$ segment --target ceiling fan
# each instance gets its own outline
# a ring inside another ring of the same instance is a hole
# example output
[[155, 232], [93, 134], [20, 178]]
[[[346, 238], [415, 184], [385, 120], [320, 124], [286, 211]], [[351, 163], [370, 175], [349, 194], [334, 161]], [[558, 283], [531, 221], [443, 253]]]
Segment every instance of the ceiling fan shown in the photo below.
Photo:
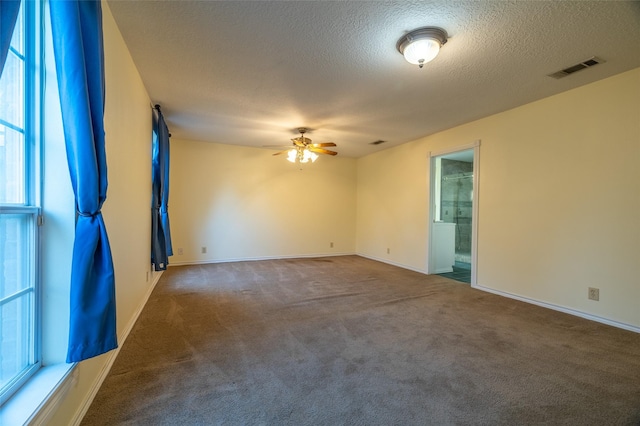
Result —
[[323, 154], [335, 156], [338, 153], [324, 148], [329, 147], [333, 147], [337, 146], [334, 142], [312, 143], [312, 140], [303, 135], [309, 130], [306, 128], [302, 127], [297, 129], [301, 136], [291, 139], [293, 147], [286, 150], [275, 153], [273, 156], [287, 153], [287, 160], [293, 163], [297, 161], [301, 163], [306, 163], [310, 161], [314, 162], [318, 158], [318, 154]]

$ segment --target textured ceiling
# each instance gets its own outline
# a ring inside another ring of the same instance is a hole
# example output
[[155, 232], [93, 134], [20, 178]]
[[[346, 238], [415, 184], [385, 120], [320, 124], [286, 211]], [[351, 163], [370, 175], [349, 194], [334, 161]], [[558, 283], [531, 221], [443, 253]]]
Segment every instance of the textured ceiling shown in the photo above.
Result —
[[[629, 70], [640, 66], [640, 2], [599, 1], [400, 1], [108, 1], [110, 7], [153, 102], [161, 104], [173, 138], [252, 146], [288, 144], [298, 126], [311, 127], [308, 137], [315, 142], [334, 141], [340, 156], [359, 157]], [[408, 31], [424, 26], [437, 26], [446, 29], [451, 37], [438, 56], [421, 69], [407, 63], [395, 48], [397, 40]], [[605, 59], [604, 63], [557, 80], [546, 75], [595, 56]], [[379, 139], [388, 142], [375, 146], [369, 144]]]

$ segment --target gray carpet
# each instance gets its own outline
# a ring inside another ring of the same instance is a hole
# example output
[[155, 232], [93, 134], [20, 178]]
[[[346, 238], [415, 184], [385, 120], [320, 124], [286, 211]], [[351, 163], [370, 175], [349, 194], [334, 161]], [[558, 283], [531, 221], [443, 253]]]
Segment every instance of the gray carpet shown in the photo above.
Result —
[[470, 288], [465, 284], [437, 276], [428, 276], [355, 256], [327, 258], [244, 262], [170, 268], [162, 277], [84, 419], [82, 425], [514, 425], [535, 424], [604, 425], [640, 425], [640, 335]]

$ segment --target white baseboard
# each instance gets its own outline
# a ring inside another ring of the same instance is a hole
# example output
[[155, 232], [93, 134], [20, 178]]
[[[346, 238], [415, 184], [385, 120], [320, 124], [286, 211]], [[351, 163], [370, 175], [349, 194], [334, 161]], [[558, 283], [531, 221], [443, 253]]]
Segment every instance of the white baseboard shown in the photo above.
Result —
[[[637, 333], [640, 333], [640, 327], [610, 319], [587, 313], [570, 308], [521, 296], [514, 294], [479, 285], [471, 285], [472, 288], [528, 303], [565, 313], [597, 322]], [[359, 256], [384, 263], [421, 273], [426, 274], [428, 273], [425, 271], [385, 259], [362, 254], [356, 254]]]
[[196, 260], [177, 262], [173, 262], [168, 265], [169, 267], [176, 266], [183, 266], [203, 264], [228, 263], [233, 262], [252, 261], [275, 260], [293, 259], [302, 258], [307, 258], [330, 257], [338, 256], [357, 255], [353, 252], [341, 252], [339, 253], [322, 253], [302, 255], [288, 255], [272, 256], [252, 257], [234, 258], [216, 259]]
[[396, 262], [390, 260], [368, 255], [362, 254], [357, 253], [358, 256], [363, 257], [368, 259], [395, 266], [405, 269], [424, 274], [426, 275], [428, 271], [421, 269], [420, 269]]
[[162, 272], [153, 274], [154, 278], [145, 295], [132, 317], [119, 337], [119, 344], [117, 348], [107, 354], [108, 358], [92, 386], [90, 391], [85, 397], [82, 403], [76, 412], [72, 420], [71, 425], [75, 426], [79, 426], [101, 386], [111, 369], [119, 352], [136, 322], [147, 302], [151, 294], [162, 275]]
[[640, 333], [640, 327], [598, 316], [570, 308], [521, 296], [514, 294], [479, 285], [472, 285], [473, 288], [495, 294], [501, 296], [517, 300], [561, 312], [604, 324], [630, 331]]

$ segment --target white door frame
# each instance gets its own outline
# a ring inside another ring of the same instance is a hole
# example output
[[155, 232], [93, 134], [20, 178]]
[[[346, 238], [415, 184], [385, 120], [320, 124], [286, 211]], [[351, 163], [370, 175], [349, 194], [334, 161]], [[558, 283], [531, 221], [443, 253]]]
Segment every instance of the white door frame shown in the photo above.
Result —
[[429, 210], [429, 224], [428, 228], [429, 232], [427, 268], [427, 273], [431, 274], [435, 273], [435, 249], [433, 241], [436, 203], [435, 196], [435, 157], [454, 153], [462, 151], [473, 150], [473, 192], [472, 215], [471, 266], [471, 287], [477, 286], [477, 258], [478, 236], [479, 175], [479, 154], [480, 140], [477, 140], [472, 143], [440, 151], [432, 151], [428, 153], [429, 163], [429, 191], [430, 195]]

